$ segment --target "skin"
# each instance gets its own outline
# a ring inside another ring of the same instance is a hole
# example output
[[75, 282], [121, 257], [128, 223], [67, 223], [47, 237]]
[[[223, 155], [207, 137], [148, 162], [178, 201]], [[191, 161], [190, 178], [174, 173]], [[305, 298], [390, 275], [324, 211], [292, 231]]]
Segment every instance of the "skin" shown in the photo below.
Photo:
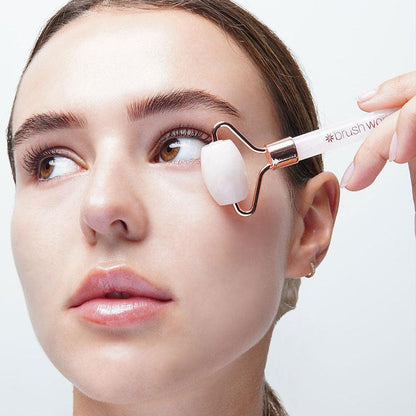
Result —
[[[364, 141], [344, 175], [341, 181], [341, 186], [351, 191], [358, 191], [366, 188], [372, 184], [385, 166], [387, 161], [402, 164], [408, 163], [414, 205], [416, 209], [416, 86], [416, 70], [393, 78], [384, 82], [374, 90], [365, 92], [359, 96], [357, 101], [360, 108], [365, 111], [370, 112], [390, 108], [401, 108], [384, 120], [376, 130]], [[415, 213], [414, 230], [416, 236], [416, 215]]]
[[[180, 164], [152, 162], [150, 156], [162, 133], [184, 123], [209, 134], [216, 121], [227, 120], [262, 147], [264, 137], [281, 137], [279, 125], [263, 82], [248, 58], [218, 27], [200, 17], [179, 11], [125, 11], [105, 10], [84, 15], [58, 32], [34, 58], [20, 85], [13, 118], [14, 132], [34, 114], [55, 111], [72, 111], [85, 117], [88, 127], [38, 134], [16, 147], [16, 199], [12, 225], [13, 252], [36, 336], [52, 362], [74, 386], [74, 415], [219, 415], [260, 416], [265, 362], [285, 277], [298, 278], [308, 273], [311, 259], [318, 265], [328, 249], [339, 200], [339, 184], [333, 175], [325, 172], [312, 179], [294, 201], [290, 200], [287, 182], [281, 170], [265, 176], [258, 212], [248, 219], [237, 216], [232, 207], [218, 207], [205, 189], [198, 161]], [[74, 317], [65, 305], [92, 267], [126, 264], [153, 283], [172, 292], [174, 300], [165, 313], [144, 324], [120, 329], [94, 326]], [[129, 102], [180, 88], [205, 90], [231, 103], [241, 114], [241, 119], [202, 107], [153, 115], [129, 123], [125, 108]], [[43, 182], [26, 172], [21, 163], [30, 148], [45, 144], [66, 149], [73, 162], [65, 175]], [[249, 160], [250, 169], [254, 169], [254, 160]]]
[[[396, 113], [386, 119], [367, 139], [360, 148], [353, 161], [355, 168], [351, 176], [345, 184], [346, 188], [353, 191], [361, 190], [369, 186], [381, 172], [388, 160], [401, 164], [408, 163], [412, 189], [413, 199], [416, 207], [416, 88], [416, 70], [393, 78], [384, 82], [377, 88], [369, 94], [363, 94], [363, 98], [358, 100], [358, 104], [362, 110], [370, 112], [388, 108], [402, 107]], [[393, 153], [391, 147], [393, 134], [397, 133], [397, 146]]]

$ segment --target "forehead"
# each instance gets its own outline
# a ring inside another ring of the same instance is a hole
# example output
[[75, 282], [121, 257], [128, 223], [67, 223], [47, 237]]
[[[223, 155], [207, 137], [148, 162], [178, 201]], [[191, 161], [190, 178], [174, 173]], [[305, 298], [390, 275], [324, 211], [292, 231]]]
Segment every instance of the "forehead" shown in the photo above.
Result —
[[13, 122], [14, 128], [33, 114], [51, 111], [62, 111], [74, 107], [89, 110], [100, 106], [121, 104], [130, 99], [182, 88], [198, 88], [219, 95], [244, 111], [249, 110], [246, 98], [250, 97], [250, 108], [259, 105], [264, 108], [265, 101], [269, 101], [270, 113], [273, 113], [271, 103], [260, 75], [244, 51], [220, 28], [208, 20], [185, 11], [128, 9], [123, 11], [115, 9], [105, 9], [86, 13], [63, 28], [48, 41], [37, 54], [28, 68], [22, 80], [16, 102]]

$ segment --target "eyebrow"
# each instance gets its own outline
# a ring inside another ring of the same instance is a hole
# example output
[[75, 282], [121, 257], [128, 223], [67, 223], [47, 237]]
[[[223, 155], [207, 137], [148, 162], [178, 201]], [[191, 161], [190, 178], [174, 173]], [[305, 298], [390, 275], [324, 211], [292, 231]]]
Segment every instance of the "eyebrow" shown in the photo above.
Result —
[[50, 113], [37, 114], [27, 119], [14, 134], [12, 141], [12, 150], [31, 136], [37, 134], [60, 129], [77, 128], [84, 128], [87, 124], [85, 119], [71, 112], [60, 113], [54, 112], [48, 112]]
[[[241, 117], [240, 112], [232, 105], [226, 101], [214, 95], [203, 90], [194, 89], [180, 90], [160, 94], [140, 100], [136, 100], [127, 105], [127, 115], [130, 123], [154, 114], [166, 112], [198, 108], [203, 108], [211, 110], [215, 110], [234, 117]], [[34, 135], [61, 129], [77, 129], [87, 127], [87, 122], [85, 118], [72, 112], [66, 112], [62, 113], [54, 112], [33, 115], [29, 118], [21, 125], [12, 138], [12, 151], [19, 145]]]
[[226, 101], [203, 90], [175, 90], [165, 94], [160, 94], [143, 100], [131, 102], [127, 108], [129, 120], [134, 121], [156, 113], [173, 111], [181, 109], [191, 109], [201, 107], [222, 112], [225, 114], [237, 117], [241, 117], [239, 112], [236, 108]]

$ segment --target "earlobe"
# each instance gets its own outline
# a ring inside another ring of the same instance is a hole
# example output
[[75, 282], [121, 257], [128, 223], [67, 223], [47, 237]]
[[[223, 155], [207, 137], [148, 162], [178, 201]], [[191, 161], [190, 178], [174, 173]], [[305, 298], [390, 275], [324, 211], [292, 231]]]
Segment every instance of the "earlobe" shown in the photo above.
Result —
[[287, 265], [285, 277], [292, 278], [296, 278], [304, 276], [310, 273], [310, 263], [313, 262], [316, 268], [325, 256], [328, 250], [332, 235], [339, 204], [340, 190], [338, 181], [334, 174], [327, 172], [322, 172], [309, 180], [306, 185], [302, 189], [298, 191], [295, 197], [295, 208], [294, 215], [293, 232]]

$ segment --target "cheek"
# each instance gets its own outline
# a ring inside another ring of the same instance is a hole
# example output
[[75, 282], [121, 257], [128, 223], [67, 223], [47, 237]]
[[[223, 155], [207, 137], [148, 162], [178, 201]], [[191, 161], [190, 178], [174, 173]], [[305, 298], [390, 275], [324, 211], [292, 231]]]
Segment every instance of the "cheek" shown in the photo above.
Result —
[[62, 309], [63, 299], [62, 295], [70, 282], [62, 277], [64, 265], [73, 264], [75, 259], [73, 251], [79, 249], [74, 243], [75, 222], [76, 213], [71, 198], [65, 197], [48, 198], [42, 199], [41, 193], [34, 194], [28, 191], [17, 193], [12, 220], [11, 231], [12, 248], [17, 271], [21, 282], [30, 316], [36, 333], [40, 339], [46, 336], [49, 328], [55, 325], [58, 318], [57, 312]]
[[[290, 203], [285, 182], [278, 176], [272, 174], [265, 178], [257, 211], [253, 216], [244, 218], [237, 215], [233, 207], [220, 207], [209, 197], [193, 197], [182, 192], [172, 196], [170, 200], [171, 209], [175, 208], [175, 221], [167, 228], [161, 225], [154, 230], [158, 238], [154, 249], [160, 259], [167, 259], [162, 264], [163, 273], [175, 289], [184, 312], [182, 319], [186, 327], [184, 331], [193, 337], [193, 350], [201, 352], [216, 351], [216, 358], [221, 357], [228, 359], [244, 352], [257, 343], [265, 334], [272, 324], [278, 309], [286, 264], [291, 220]], [[160, 206], [154, 217], [163, 217], [169, 214]], [[188, 201], [185, 210], [183, 200]]]

